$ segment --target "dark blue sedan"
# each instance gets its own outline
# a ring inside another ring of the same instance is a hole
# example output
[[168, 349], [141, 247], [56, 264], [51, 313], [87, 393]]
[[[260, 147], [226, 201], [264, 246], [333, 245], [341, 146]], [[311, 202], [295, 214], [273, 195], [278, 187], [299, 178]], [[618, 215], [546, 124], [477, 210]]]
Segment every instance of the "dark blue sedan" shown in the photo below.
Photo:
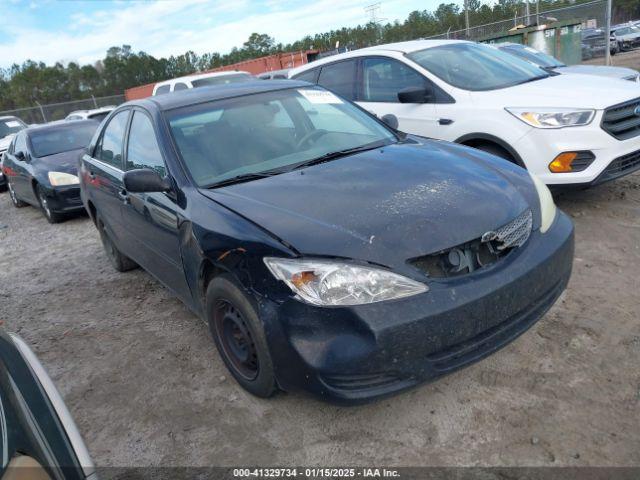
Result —
[[573, 256], [573, 225], [555, 206], [547, 187], [517, 166], [472, 148], [401, 134], [358, 107], [321, 88], [295, 81], [265, 81], [193, 90], [127, 103], [115, 110], [99, 129], [81, 162], [80, 175], [83, 202], [96, 225], [111, 263], [121, 272], [141, 265], [206, 321], [223, 360], [237, 381], [251, 393], [267, 398], [278, 390], [306, 390], [333, 402], [356, 403], [387, 395], [438, 377], [483, 358], [516, 338], [542, 317], [565, 288], [570, 276]]

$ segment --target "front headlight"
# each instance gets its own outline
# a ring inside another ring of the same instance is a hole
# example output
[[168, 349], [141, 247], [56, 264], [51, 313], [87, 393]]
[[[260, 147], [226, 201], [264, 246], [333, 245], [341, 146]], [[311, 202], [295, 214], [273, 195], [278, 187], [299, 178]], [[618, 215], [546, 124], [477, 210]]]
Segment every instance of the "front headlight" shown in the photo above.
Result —
[[49, 172], [48, 175], [49, 180], [52, 186], [62, 186], [75, 185], [79, 184], [79, 180], [77, 176], [71, 174], [60, 172]]
[[284, 281], [299, 298], [308, 303], [320, 306], [342, 306], [368, 304], [388, 300], [403, 298], [428, 291], [427, 285], [385, 270], [338, 261], [299, 259], [290, 259], [267, 257], [263, 260], [271, 272], [277, 279]]
[[530, 173], [530, 175], [537, 191], [540, 203], [541, 217], [541, 223], [540, 232], [545, 233], [552, 225], [555, 218], [557, 209], [550, 191], [548, 187], [538, 178], [534, 174]]
[[543, 108], [534, 107], [530, 108], [506, 108], [506, 110], [520, 120], [527, 124], [536, 128], [549, 129], [588, 125], [593, 119], [595, 115], [595, 110], [591, 109], [549, 108]]

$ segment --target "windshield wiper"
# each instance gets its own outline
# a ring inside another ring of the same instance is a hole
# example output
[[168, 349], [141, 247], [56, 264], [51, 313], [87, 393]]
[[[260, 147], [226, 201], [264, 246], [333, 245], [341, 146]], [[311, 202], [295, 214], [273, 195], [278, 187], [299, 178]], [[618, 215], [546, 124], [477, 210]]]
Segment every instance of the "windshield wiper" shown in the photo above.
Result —
[[330, 152], [315, 158], [293, 165], [290, 170], [296, 170], [335, 159], [344, 157], [352, 154], [372, 150], [388, 145], [388, 143], [384, 141], [380, 141], [372, 144], [368, 144], [357, 147]]
[[267, 177], [273, 176], [284, 172], [281, 170], [274, 170], [270, 171], [247, 173], [238, 175], [210, 184], [203, 186], [202, 188], [208, 189], [220, 187], [228, 185], [235, 184]]
[[521, 82], [516, 83], [515, 85], [519, 85], [523, 84], [528, 83], [546, 78], [547, 78], [551, 75], [547, 74], [545, 75], [541, 75], [530, 78]]

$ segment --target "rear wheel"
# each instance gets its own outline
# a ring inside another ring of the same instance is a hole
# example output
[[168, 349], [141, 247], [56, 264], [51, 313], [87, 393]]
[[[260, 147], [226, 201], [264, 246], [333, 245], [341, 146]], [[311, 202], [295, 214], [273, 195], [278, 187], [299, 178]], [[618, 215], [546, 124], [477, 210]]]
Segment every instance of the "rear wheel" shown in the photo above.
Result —
[[44, 189], [42, 186], [38, 185], [36, 188], [36, 192], [37, 196], [39, 202], [43, 213], [48, 222], [52, 224], [58, 223], [65, 217], [61, 214], [52, 211], [49, 203]]
[[26, 206], [27, 204], [24, 202], [18, 199], [16, 194], [10, 182], [7, 181], [7, 185], [12, 204], [17, 208], [21, 208]]
[[119, 251], [110, 237], [100, 216], [97, 216], [96, 223], [105, 252], [113, 267], [120, 272], [125, 272], [137, 268], [138, 265], [131, 259]]
[[221, 275], [211, 280], [206, 293], [206, 310], [208, 322], [214, 341], [225, 364], [233, 376], [244, 389], [259, 397], [268, 398], [276, 393], [277, 387], [273, 366], [263, 326], [257, 312], [249, 298], [235, 283], [230, 275]]

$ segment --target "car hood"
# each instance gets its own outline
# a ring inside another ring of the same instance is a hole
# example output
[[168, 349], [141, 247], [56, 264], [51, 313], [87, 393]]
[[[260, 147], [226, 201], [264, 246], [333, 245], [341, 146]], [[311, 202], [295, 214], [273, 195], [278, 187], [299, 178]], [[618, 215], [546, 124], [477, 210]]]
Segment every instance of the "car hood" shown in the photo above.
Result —
[[82, 155], [85, 150], [84, 148], [82, 149], [74, 150], [60, 153], [44, 157], [40, 157], [33, 160], [34, 169], [41, 173], [47, 173], [51, 171], [55, 171], [77, 175], [78, 158]]
[[632, 68], [606, 66], [588, 65], [574, 65], [572, 66], [568, 66], [555, 68], [554, 71], [558, 73], [565, 74], [569, 73], [574, 74], [585, 74], [613, 78], [627, 79], [627, 78], [636, 76], [640, 73]]
[[640, 91], [634, 82], [619, 80], [598, 76], [586, 75], [579, 77], [572, 75], [554, 75], [547, 78], [507, 88], [486, 92], [471, 92], [473, 100], [477, 105], [486, 105], [494, 108], [498, 105], [506, 107], [558, 107], [581, 108], [593, 108], [601, 110], [610, 106], [640, 97]]
[[[436, 141], [427, 141], [423, 143], [392, 145], [287, 173], [221, 188], [200, 191], [207, 197], [216, 201], [267, 230], [303, 255], [354, 258], [403, 270], [407, 259], [443, 250], [480, 237], [484, 233], [504, 225], [527, 209], [536, 195], [528, 175], [524, 170], [473, 149]], [[504, 175], [498, 168], [506, 165]]]

